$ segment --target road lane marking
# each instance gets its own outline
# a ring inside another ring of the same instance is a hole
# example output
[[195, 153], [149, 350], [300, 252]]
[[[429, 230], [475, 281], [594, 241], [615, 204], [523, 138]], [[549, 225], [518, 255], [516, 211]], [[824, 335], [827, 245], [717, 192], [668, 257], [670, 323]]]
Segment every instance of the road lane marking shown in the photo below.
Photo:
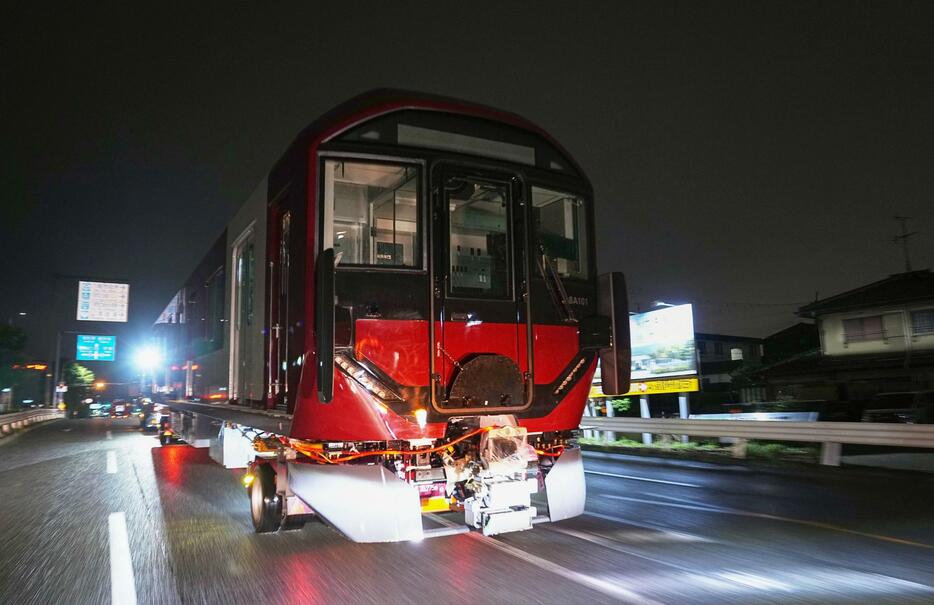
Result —
[[585, 511], [583, 515], [628, 526], [638, 527], [656, 532], [661, 532], [674, 539], [674, 541], [710, 543], [719, 543], [717, 541], [701, 536], [680, 531], [654, 523], [648, 522], [642, 522], [604, 514]]
[[134, 575], [124, 512], [110, 513], [108, 520], [112, 605], [136, 605], [137, 601]]
[[106, 433], [106, 438], [107, 440], [111, 440], [112, 438], [112, 434], [111, 430], [107, 430]]
[[671, 485], [694, 488], [701, 488], [701, 485], [688, 483], [642, 477], [612, 473], [589, 470], [584, 470], [585, 473], [590, 474], [613, 477], [617, 478], [663, 484]]
[[116, 455], [114, 451], [106, 451], [106, 472], [109, 474], [117, 474], [117, 460]]
[[[541, 569], [597, 591], [608, 596], [618, 599], [622, 602], [637, 605], [661, 605], [660, 603], [623, 587], [613, 582], [572, 570], [563, 566], [477, 532], [472, 531], [464, 535], [468, 538], [473, 539], [533, 565]], [[459, 527], [461, 526], [433, 513], [427, 515], [436, 522], [447, 527]]]
[[785, 522], [839, 532], [892, 543], [934, 550], [934, 545], [894, 537], [855, 530], [821, 522], [743, 510], [703, 505], [683, 504], [608, 494], [603, 497], [620, 500], [699, 511], [723, 514], [727, 514]]

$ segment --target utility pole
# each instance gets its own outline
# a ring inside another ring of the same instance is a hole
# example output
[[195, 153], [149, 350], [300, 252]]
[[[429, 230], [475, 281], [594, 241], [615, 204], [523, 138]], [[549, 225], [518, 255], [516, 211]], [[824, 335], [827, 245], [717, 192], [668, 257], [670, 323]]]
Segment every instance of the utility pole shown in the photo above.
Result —
[[901, 241], [903, 248], [905, 263], [905, 271], [910, 273], [911, 269], [908, 240], [911, 236], [915, 235], [919, 232], [907, 232], [907, 221], [911, 219], [911, 217], [899, 216], [894, 216], [895, 220], [900, 222], [901, 226], [901, 234], [893, 237], [893, 243], [897, 243]]

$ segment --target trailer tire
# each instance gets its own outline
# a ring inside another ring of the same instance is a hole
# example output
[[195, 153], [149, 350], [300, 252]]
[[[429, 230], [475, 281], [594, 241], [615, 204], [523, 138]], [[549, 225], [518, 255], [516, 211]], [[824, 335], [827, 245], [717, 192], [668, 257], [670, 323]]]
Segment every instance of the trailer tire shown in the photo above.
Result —
[[282, 514], [281, 501], [276, 492], [276, 475], [272, 468], [269, 464], [260, 464], [253, 469], [254, 479], [249, 488], [251, 516], [255, 532], [260, 533], [274, 532], [279, 529]]
[[281, 523], [280, 528], [281, 531], [299, 530], [303, 528], [307, 520], [305, 515], [292, 515], [284, 518]]

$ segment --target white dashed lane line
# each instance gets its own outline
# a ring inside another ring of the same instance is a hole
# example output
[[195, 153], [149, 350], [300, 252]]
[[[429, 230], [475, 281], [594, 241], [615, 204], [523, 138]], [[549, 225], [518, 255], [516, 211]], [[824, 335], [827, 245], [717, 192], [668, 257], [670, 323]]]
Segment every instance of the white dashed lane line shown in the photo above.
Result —
[[106, 472], [109, 474], [116, 474], [118, 469], [117, 464], [117, 460], [115, 452], [111, 450], [106, 452]]
[[133, 569], [124, 512], [116, 512], [109, 515], [108, 523], [112, 605], [136, 605], [137, 599]]
[[583, 471], [588, 474], [611, 477], [623, 479], [655, 483], [679, 486], [693, 488], [701, 488], [701, 485], [681, 482], [672, 481], [627, 475], [589, 470]]

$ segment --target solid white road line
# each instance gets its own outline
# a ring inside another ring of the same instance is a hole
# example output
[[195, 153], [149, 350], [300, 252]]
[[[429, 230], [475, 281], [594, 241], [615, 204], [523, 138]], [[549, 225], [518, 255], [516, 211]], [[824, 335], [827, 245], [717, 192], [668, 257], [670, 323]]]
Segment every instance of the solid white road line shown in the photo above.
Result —
[[112, 438], [112, 432], [109, 430], [107, 430], [106, 433], [106, 438], [107, 440], [111, 440]]
[[137, 599], [131, 556], [124, 512], [110, 513], [108, 518], [112, 605], [136, 605]]
[[817, 521], [749, 511], [723, 507], [702, 505], [684, 504], [607, 494], [602, 497], [610, 499], [663, 506], [711, 513], [735, 515], [791, 523], [860, 536], [866, 538], [934, 550], [934, 544], [925, 543], [884, 535], [865, 532]]
[[[464, 535], [469, 538], [474, 539], [503, 552], [533, 565], [543, 570], [592, 589], [606, 595], [620, 600], [620, 602], [636, 605], [661, 605], [660, 603], [621, 586], [613, 582], [575, 571], [533, 554], [477, 532], [472, 531]], [[441, 524], [448, 527], [458, 527], [460, 526], [438, 515], [429, 514], [428, 517]]]
[[584, 473], [632, 480], [671, 485], [694, 488], [701, 488], [701, 485], [695, 484], [672, 481], [656, 479], [612, 473], [589, 470], [585, 470]]
[[116, 455], [114, 451], [107, 451], [106, 456], [106, 472], [109, 474], [117, 474], [117, 460]]

